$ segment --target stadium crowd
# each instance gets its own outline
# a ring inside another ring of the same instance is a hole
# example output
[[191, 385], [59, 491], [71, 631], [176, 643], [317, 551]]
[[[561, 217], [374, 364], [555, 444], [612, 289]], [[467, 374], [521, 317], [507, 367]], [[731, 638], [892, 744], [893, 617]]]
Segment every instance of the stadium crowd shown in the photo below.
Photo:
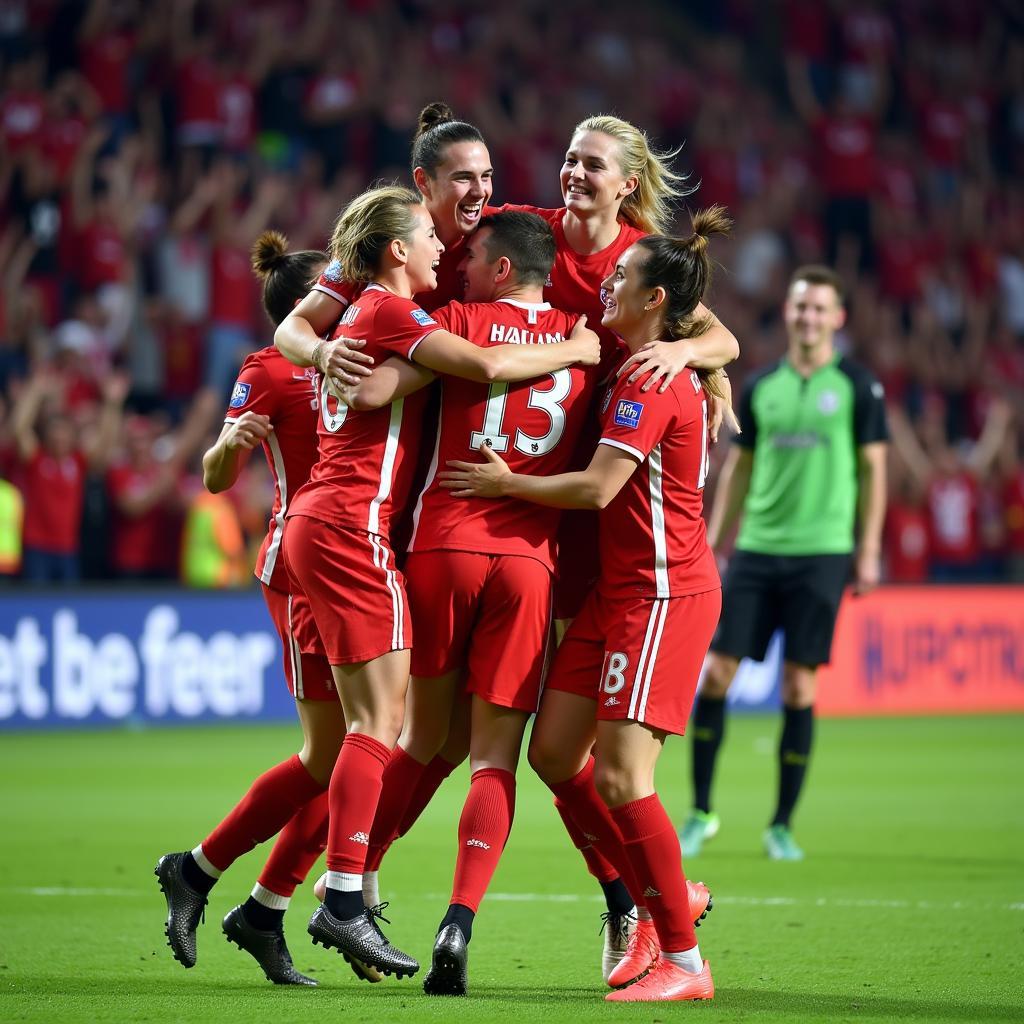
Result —
[[535, 1], [485, 8], [471, 2], [276, 0], [240, 5], [214, 0], [145, 5], [138, 0], [6, 0], [0, 25], [0, 575], [33, 579], [176, 579], [200, 585], [243, 585], [265, 527], [274, 488], [256, 459], [229, 496], [203, 491], [198, 457], [215, 435], [241, 358], [272, 340], [248, 257], [251, 244], [267, 226], [285, 231], [294, 248], [322, 248], [341, 204], [376, 178], [408, 180], [408, 149], [420, 107], [439, 97], [485, 131], [495, 163], [495, 200], [558, 206], [557, 173], [571, 126], [595, 110], [613, 112], [644, 126], [659, 145], [685, 145], [674, 163], [700, 185], [692, 202], [725, 204], [737, 219], [734, 240], [721, 245], [713, 306], [742, 343], [735, 378], [780, 357], [785, 345], [779, 310], [789, 273], [798, 263], [829, 261], [848, 282], [850, 315], [840, 343], [884, 381], [894, 428], [885, 572], [889, 581], [1024, 579], [1024, 191], [1024, 28], [1011, 4], [966, 5], [953, 0], [800, 0], [636, 5], [623, 20], [573, 0], [554, 6]]

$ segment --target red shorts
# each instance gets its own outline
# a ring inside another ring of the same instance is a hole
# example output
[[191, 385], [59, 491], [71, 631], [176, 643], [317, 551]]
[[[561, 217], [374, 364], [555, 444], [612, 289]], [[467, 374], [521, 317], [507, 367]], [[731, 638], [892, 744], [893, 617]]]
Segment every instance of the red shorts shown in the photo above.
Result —
[[633, 720], [673, 734], [684, 735], [700, 673], [721, 612], [721, 588], [700, 594], [666, 599], [609, 599], [593, 593], [561, 642], [546, 687], [597, 700], [597, 720]]
[[338, 699], [329, 663], [325, 655], [307, 599], [300, 593], [290, 594], [262, 585], [263, 595], [276, 630], [281, 640], [284, 652], [284, 673], [289, 691], [297, 700], [334, 701]]
[[467, 691], [495, 705], [533, 712], [537, 707], [546, 664], [551, 622], [551, 573], [542, 563], [528, 556], [482, 554], [471, 552], [441, 550], [410, 553], [406, 563], [408, 593], [417, 640], [412, 653], [412, 675], [429, 679], [465, 666]]
[[385, 538], [364, 531], [343, 529], [313, 518], [299, 515], [287, 519], [282, 548], [289, 573], [306, 596], [329, 663], [335, 665], [366, 662], [391, 651], [407, 649], [412, 646], [412, 631], [402, 574], [394, 566], [394, 556]]

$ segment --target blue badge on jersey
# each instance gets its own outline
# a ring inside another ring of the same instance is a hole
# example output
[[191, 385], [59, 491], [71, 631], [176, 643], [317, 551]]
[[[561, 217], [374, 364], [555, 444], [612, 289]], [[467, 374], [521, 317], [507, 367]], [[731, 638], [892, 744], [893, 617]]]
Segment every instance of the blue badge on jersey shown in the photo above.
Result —
[[614, 415], [614, 422], [616, 425], [625, 426], [635, 429], [638, 427], [640, 419], [644, 406], [640, 403], [624, 400], [619, 400]]
[[341, 282], [343, 278], [341, 263], [338, 259], [331, 260], [323, 271], [322, 274], [325, 279], [334, 282]]
[[249, 397], [251, 385], [240, 381], [235, 383], [229, 404], [230, 408], [236, 409], [244, 406], [247, 402]]
[[437, 325], [437, 323], [430, 314], [423, 310], [418, 308], [411, 311], [411, 315], [415, 322], [423, 327]]

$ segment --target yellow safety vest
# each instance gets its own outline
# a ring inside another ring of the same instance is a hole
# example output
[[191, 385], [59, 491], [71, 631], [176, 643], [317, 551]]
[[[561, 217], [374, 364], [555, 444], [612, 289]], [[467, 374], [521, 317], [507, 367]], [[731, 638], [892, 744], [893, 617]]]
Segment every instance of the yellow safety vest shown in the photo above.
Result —
[[16, 575], [20, 569], [22, 553], [22, 532], [24, 509], [24, 503], [20, 491], [9, 481], [0, 479], [0, 575]]
[[182, 579], [187, 585], [200, 588], [223, 588], [241, 585], [246, 576], [246, 564], [244, 538], [234, 507], [225, 495], [200, 492], [192, 502], [186, 515], [182, 546]]

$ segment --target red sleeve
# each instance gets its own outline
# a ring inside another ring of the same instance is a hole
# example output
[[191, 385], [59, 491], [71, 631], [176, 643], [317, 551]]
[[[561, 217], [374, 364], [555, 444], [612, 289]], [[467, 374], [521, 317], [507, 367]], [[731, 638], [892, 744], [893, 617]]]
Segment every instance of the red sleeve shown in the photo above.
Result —
[[373, 342], [387, 353], [399, 355], [410, 360], [420, 340], [442, 328], [436, 319], [413, 301], [394, 297], [377, 307], [372, 335]]
[[361, 290], [359, 285], [344, 280], [341, 271], [341, 266], [339, 260], [332, 260], [324, 269], [314, 286], [313, 290], [321, 291], [345, 306], [347, 306], [357, 297]]
[[251, 411], [274, 418], [278, 408], [280, 389], [274, 386], [272, 377], [263, 361], [250, 356], [244, 362], [234, 385], [225, 418], [225, 422], [231, 422], [240, 417], [244, 412]]
[[441, 328], [451, 333], [471, 340], [469, 332], [469, 319], [467, 307], [462, 303], [454, 300], [436, 310], [431, 314]]
[[602, 413], [600, 443], [624, 450], [642, 462], [665, 437], [678, 413], [678, 401], [671, 388], [662, 394], [653, 389], [645, 393], [640, 390], [643, 380], [628, 385], [628, 373], [612, 387], [608, 402]]

